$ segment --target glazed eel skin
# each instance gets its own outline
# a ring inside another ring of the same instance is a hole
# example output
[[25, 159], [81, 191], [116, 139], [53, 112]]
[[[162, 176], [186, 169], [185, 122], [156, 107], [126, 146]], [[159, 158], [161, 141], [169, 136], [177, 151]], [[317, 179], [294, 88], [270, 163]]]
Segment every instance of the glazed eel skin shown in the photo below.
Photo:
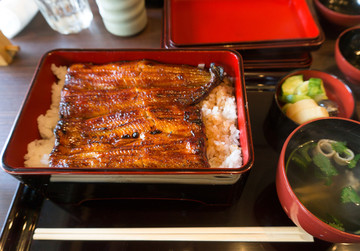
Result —
[[60, 118], [54, 131], [55, 135], [55, 144], [49, 158], [51, 167], [108, 168], [205, 168], [209, 167], [206, 156], [205, 142], [206, 138], [199, 103], [211, 90], [222, 82], [224, 75], [222, 67], [212, 64], [208, 70], [188, 65], [174, 65], [145, 60], [137, 60], [100, 65], [84, 64], [75, 64], [70, 66], [67, 71], [64, 86], [61, 92], [60, 111]]

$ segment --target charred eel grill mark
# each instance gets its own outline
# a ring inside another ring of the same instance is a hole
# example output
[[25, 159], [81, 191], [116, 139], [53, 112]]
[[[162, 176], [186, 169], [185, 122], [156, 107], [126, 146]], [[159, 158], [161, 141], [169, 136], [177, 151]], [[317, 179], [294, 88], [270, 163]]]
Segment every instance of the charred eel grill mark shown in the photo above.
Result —
[[221, 83], [224, 75], [222, 68], [211, 65], [209, 72], [192, 66], [163, 64], [145, 60], [102, 65], [76, 64], [71, 66], [68, 70], [64, 87], [61, 94], [60, 111], [60, 119], [55, 130], [56, 139], [55, 146], [50, 156], [50, 165], [55, 167], [112, 168], [198, 168], [209, 167], [205, 153], [205, 135], [200, 110], [196, 105], [201, 100], [216, 86]]

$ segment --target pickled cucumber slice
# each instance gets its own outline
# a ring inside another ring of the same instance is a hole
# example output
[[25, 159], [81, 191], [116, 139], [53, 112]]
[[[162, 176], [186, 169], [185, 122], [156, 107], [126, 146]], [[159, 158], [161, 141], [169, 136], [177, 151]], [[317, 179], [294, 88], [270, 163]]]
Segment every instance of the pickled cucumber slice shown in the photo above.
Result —
[[305, 81], [303, 82], [299, 85], [296, 88], [294, 92], [295, 95], [308, 95], [309, 87], [309, 81]]
[[290, 95], [294, 94], [295, 90], [299, 85], [303, 83], [303, 75], [295, 75], [286, 79], [284, 83], [283, 83], [281, 87], [282, 93], [283, 96]]
[[322, 79], [316, 78], [310, 78], [308, 84], [308, 90], [307, 95], [314, 99], [318, 102], [320, 100], [324, 99], [328, 99], [326, 95], [326, 92], [323, 83]]
[[310, 99], [312, 98], [306, 95], [286, 95], [288, 96], [284, 96], [282, 101], [286, 103], [295, 103], [301, 100], [306, 99]]

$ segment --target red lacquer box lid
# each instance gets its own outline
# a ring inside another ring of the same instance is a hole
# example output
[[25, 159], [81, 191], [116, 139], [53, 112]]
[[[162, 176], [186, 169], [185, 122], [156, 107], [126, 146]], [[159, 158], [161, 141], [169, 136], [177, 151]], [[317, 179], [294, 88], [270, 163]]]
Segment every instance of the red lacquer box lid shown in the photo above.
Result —
[[167, 48], [194, 47], [224, 47], [239, 50], [243, 50], [281, 48], [294, 48], [304, 50], [311, 50], [316, 49], [324, 42], [324, 36], [322, 31], [313, 16], [307, 4], [306, 0], [276, 0], [272, 1], [264, 0], [253, 1], [241, 0], [226, 0], [222, 1], [210, 0], [199, 0], [195, 1], [187, 0], [166, 0], [164, 7], [163, 45]]

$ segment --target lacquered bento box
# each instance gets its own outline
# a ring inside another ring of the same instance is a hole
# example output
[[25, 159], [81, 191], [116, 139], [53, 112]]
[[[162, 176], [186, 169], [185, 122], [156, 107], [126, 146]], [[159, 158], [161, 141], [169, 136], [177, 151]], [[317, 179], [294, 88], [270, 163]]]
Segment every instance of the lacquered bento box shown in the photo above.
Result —
[[[158, 49], [126, 50], [100, 50], [58, 49], [46, 53], [41, 59], [35, 73], [27, 94], [2, 154], [2, 166], [4, 170], [26, 184], [43, 193], [47, 197], [57, 202], [66, 203], [78, 203], [85, 200], [94, 199], [108, 199], [119, 198], [124, 199], [145, 198], [194, 200], [209, 204], [231, 204], [241, 192], [242, 187], [253, 164], [254, 157], [243, 70], [243, 62], [240, 54], [233, 50], [201, 49], [176, 49], [172, 50]], [[51, 103], [51, 85], [57, 80], [51, 69], [51, 65], [62, 66], [69, 66], [74, 63], [82, 63], [103, 64], [112, 62], [136, 60], [146, 59], [168, 64], [184, 64], [196, 66], [201, 65], [209, 67], [211, 63], [222, 66], [234, 82], [238, 120], [238, 128], [240, 132], [240, 143], [242, 151], [242, 165], [235, 168], [167, 169], [136, 169], [96, 168], [89, 169], [77, 168], [24, 167], [24, 156], [27, 152], [27, 145], [32, 141], [40, 138], [37, 122], [37, 117], [47, 111]]]

